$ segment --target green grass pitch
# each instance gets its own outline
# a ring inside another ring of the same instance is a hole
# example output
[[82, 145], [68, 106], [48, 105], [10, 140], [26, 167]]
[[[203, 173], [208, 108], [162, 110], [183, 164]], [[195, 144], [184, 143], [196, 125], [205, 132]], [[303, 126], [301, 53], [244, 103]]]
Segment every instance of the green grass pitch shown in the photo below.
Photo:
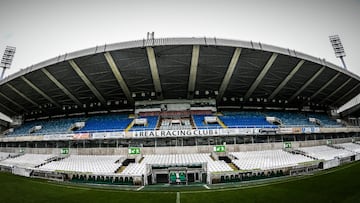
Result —
[[193, 202], [219, 203], [244, 202], [303, 202], [307, 203], [314, 202], [360, 202], [360, 162], [350, 164], [328, 171], [320, 172], [319, 174], [306, 176], [306, 178], [294, 178], [286, 179], [282, 182], [272, 183], [267, 183], [260, 185], [246, 187], [238, 185], [233, 188], [229, 188], [212, 190], [197, 190], [191, 191], [191, 188], [180, 189], [177, 200], [177, 192], [172, 189], [167, 191], [162, 190], [152, 191], [129, 191], [118, 189], [96, 188], [70, 184], [59, 184], [43, 180], [33, 179], [16, 176], [6, 173], [0, 173], [0, 202], [33, 203], [49, 203], [54, 202], [69, 203], [73, 202], [100, 203], [125, 202], [129, 203], [150, 202], [159, 202], [163, 203], [174, 202], [188, 203]]

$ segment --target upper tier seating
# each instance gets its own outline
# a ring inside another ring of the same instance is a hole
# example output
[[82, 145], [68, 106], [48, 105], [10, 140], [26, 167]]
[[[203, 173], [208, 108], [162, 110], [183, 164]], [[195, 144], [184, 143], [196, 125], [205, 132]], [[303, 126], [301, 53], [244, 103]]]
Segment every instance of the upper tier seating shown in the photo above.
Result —
[[125, 158], [124, 156], [116, 155], [102, 155], [104, 156], [96, 155], [71, 155], [64, 159], [57, 161], [53, 161], [42, 166], [38, 169], [49, 171], [61, 170], [59, 171], [69, 171], [99, 174], [111, 174], [115, 173], [118, 168], [122, 166], [122, 162]]
[[343, 157], [348, 157], [354, 155], [354, 153], [346, 150], [341, 149], [337, 149], [327, 146], [316, 146], [312, 147], [309, 147], [299, 148], [299, 150], [304, 152], [308, 155], [318, 159], [321, 160], [331, 160], [335, 158], [336, 157], [342, 158]]
[[360, 144], [350, 143], [343, 143], [341, 144], [336, 144], [335, 146], [343, 147], [346, 150], [357, 153], [360, 153]]
[[199, 129], [208, 129], [223, 128], [217, 123], [205, 123], [204, 118], [204, 117], [209, 116], [213, 116], [211, 115], [193, 115], [193, 120], [198, 130]]
[[258, 112], [223, 112], [224, 116], [219, 117], [227, 127], [232, 128], [277, 128], [277, 126], [272, 124], [267, 121], [266, 122], [266, 118], [262, 113]]
[[151, 130], [155, 130], [159, 117], [157, 116], [149, 116], [145, 117], [139, 117], [142, 118], [146, 118], [147, 120], [147, 125], [142, 126], [140, 125], [135, 125], [129, 130], [132, 131], [136, 131]]
[[0, 160], [0, 165], [12, 166], [27, 167], [33, 168], [39, 165], [46, 163], [46, 159], [47, 160], [51, 158], [56, 156], [55, 155], [47, 154], [24, 154], [24, 155], [13, 158], [9, 158], [5, 160], [1, 161]]
[[126, 129], [126, 127], [130, 124], [133, 119], [128, 118], [128, 114], [110, 114], [108, 115], [99, 115], [90, 117], [86, 120], [85, 125], [84, 127], [77, 131], [78, 132], [95, 132], [114, 131], [122, 131]]
[[[11, 133], [7, 136], [12, 136], [31, 135], [39, 135], [43, 134], [60, 133], [65, 133], [70, 131], [70, 129], [71, 125], [77, 122], [80, 122], [84, 120], [84, 118], [80, 117], [76, 118], [62, 118], [56, 119], [44, 120], [32, 121], [26, 122], [20, 126], [14, 129], [14, 132]], [[34, 127], [35, 126], [42, 126], [42, 129], [33, 133], [30, 134], [30, 129]]]
[[303, 126], [314, 127], [317, 125], [309, 121], [309, 118], [301, 113], [296, 112], [278, 111], [268, 111], [270, 112], [266, 112], [265, 114], [270, 117], [276, 117], [281, 120], [282, 124], [282, 126], [289, 127]]
[[322, 128], [323, 127], [342, 127], [342, 125], [336, 122], [336, 120], [330, 118], [327, 114], [321, 113], [312, 113], [308, 114], [308, 117], [311, 118], [315, 118], [319, 120], [320, 120]]
[[132, 163], [126, 167], [122, 174], [127, 175], [141, 175], [145, 174], [146, 163], [147, 164], [172, 165], [192, 165], [196, 164], [207, 163], [208, 168], [208, 172], [233, 171], [232, 169], [228, 164], [223, 161], [214, 161], [210, 156], [210, 154], [171, 154], [169, 155], [145, 155], [141, 163]]
[[244, 170], [257, 169], [266, 170], [280, 168], [290, 167], [295, 166], [301, 163], [306, 162], [313, 161], [312, 159], [302, 155], [294, 154], [289, 153], [282, 150], [266, 150], [262, 151], [258, 151], [236, 152], [231, 152], [230, 154], [237, 158], [232, 161], [239, 169]]
[[[188, 129], [192, 129], [192, 127], [189, 119], [184, 119], [185, 118], [181, 119], [163, 119], [161, 122], [160, 130], [179, 130]], [[176, 122], [173, 121], [175, 120]]]

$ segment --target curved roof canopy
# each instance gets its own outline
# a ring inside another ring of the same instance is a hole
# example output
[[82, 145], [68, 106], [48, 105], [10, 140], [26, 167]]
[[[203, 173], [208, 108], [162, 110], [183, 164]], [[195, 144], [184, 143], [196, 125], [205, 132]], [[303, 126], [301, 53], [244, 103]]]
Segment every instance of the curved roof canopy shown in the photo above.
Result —
[[179, 99], [213, 98], [217, 100], [218, 105], [227, 106], [259, 106], [296, 107], [309, 106], [320, 109], [337, 108], [355, 96], [360, 93], [360, 77], [350, 72], [324, 60], [291, 50], [260, 43], [212, 38], [167, 38], [125, 42], [95, 47], [59, 56], [22, 70], [0, 81], [0, 111], [10, 116], [19, 115], [51, 115], [75, 112], [84, 112], [102, 109], [110, 109], [133, 108], [135, 101], [146, 100]]

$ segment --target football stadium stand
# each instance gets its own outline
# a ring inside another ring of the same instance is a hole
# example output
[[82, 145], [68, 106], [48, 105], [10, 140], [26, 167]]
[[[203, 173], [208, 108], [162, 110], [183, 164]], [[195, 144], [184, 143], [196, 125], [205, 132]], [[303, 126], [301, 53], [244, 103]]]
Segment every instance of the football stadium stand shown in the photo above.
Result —
[[26, 154], [13, 158], [9, 158], [5, 160], [1, 161], [0, 160], [0, 165], [11, 166], [15, 166], [27, 168], [27, 167], [34, 168], [38, 166], [46, 163], [47, 161], [48, 160], [55, 156], [51, 154]]
[[[10, 133], [9, 132], [9, 136], [33, 135], [61, 133], [71, 132], [71, 128], [70, 130], [71, 125], [77, 122], [81, 122], [85, 119], [80, 117], [78, 118], [62, 118], [46, 120], [32, 121], [26, 122], [22, 125], [17, 128], [14, 129], [14, 132]], [[41, 129], [35, 129], [36, 126], [41, 126]]]
[[343, 127], [342, 124], [339, 123], [338, 124], [336, 120], [330, 118], [327, 114], [319, 113], [309, 113], [308, 112], [307, 117], [312, 118], [318, 119], [320, 121], [319, 125], [323, 127]]
[[222, 128], [222, 126], [217, 122], [205, 122], [205, 117], [211, 116], [213, 115], [193, 115], [193, 119], [196, 127], [198, 129], [211, 129]]
[[343, 143], [341, 144], [335, 144], [335, 146], [337, 146], [349, 151], [356, 153], [360, 153], [360, 144], [350, 143]]
[[139, 117], [139, 119], [146, 119], [146, 122], [147, 123], [138, 125], [134, 124], [130, 130], [131, 131], [137, 131], [148, 130], [152, 130], [156, 129], [157, 123], [159, 119], [159, 117], [157, 116], [148, 116], [144, 117]]
[[32, 66], [0, 80], [0, 111], [10, 117], [12, 121], [0, 120], [0, 170], [21, 175], [69, 181], [107, 184], [107, 183], [143, 185], [157, 183], [175, 184], [232, 182], [305, 173], [334, 167], [360, 159], [360, 130], [359, 105], [342, 112], [336, 111], [360, 93], [360, 77], [325, 60], [292, 50], [261, 43], [222, 39], [206, 38], [180, 38], [146, 39], [95, 47], [56, 57]]
[[0, 161], [8, 158], [11, 156], [17, 155], [14, 153], [0, 152]]
[[111, 174], [115, 173], [122, 164], [122, 163], [125, 158], [124, 156], [116, 155], [105, 155], [103, 156], [99, 155], [93, 156], [95, 155], [71, 155], [63, 159], [57, 161], [53, 161], [44, 165], [43, 165], [38, 168], [42, 170], [52, 171], [56, 171], [79, 172], [86, 173], [103, 174]]
[[211, 172], [232, 171], [233, 170], [228, 164], [223, 161], [214, 161], [210, 156], [210, 154], [172, 154], [168, 155], [162, 154], [164, 155], [145, 155], [141, 163], [131, 163], [121, 174], [128, 175], [141, 175], [145, 174], [145, 170], [146, 164], [170, 165], [176, 166], [177, 165], [190, 166], [196, 164], [208, 163], [208, 171]]
[[258, 112], [223, 112], [224, 116], [219, 117], [224, 123], [225, 125], [229, 127], [250, 128], [277, 128], [277, 126], [269, 123], [266, 119], [266, 118], [262, 113]]
[[315, 146], [313, 147], [309, 147], [299, 148], [298, 150], [305, 152], [308, 155], [312, 157], [316, 158], [320, 160], [331, 160], [336, 158], [336, 157], [340, 158], [347, 157], [354, 155], [354, 153], [343, 149], [337, 149], [327, 146]]
[[98, 115], [90, 117], [85, 121], [85, 126], [82, 128], [77, 131], [79, 132], [105, 132], [122, 131], [130, 124], [133, 119], [128, 118], [128, 114], [118, 114], [114, 115]]
[[289, 153], [282, 150], [266, 150], [262, 151], [258, 151], [236, 152], [231, 152], [230, 154], [237, 158], [232, 160], [232, 161], [239, 169], [244, 170], [250, 170], [257, 169], [266, 170], [279, 168], [283, 168], [295, 166], [301, 163], [306, 162], [313, 161], [313, 159], [307, 157], [302, 155]]
[[285, 126], [283, 127], [304, 126], [313, 127], [317, 126], [315, 124], [310, 122], [308, 116], [307, 118], [304, 114], [296, 112], [276, 111], [268, 111], [270, 112], [266, 112], [266, 115], [271, 117], [275, 117], [281, 120], [281, 125]]

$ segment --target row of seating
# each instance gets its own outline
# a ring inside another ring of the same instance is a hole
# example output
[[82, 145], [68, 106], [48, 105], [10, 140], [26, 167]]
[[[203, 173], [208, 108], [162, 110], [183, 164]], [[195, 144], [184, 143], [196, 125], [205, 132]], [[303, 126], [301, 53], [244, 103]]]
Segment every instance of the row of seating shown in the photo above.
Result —
[[11, 156], [15, 156], [16, 154], [15, 153], [1, 152], [0, 153], [0, 161], [8, 158]]
[[128, 118], [128, 115], [118, 114], [110, 114], [112, 115], [107, 115], [95, 116], [88, 118], [85, 122], [85, 126], [79, 130], [77, 131], [80, 132], [87, 132], [116, 131], [121, 131], [125, 129], [132, 121], [133, 119]]
[[193, 120], [195, 124], [197, 129], [213, 129], [222, 128], [222, 127], [219, 123], [215, 122], [217, 123], [206, 123], [205, 121], [205, 117], [208, 116], [213, 116], [211, 115], [193, 115]]
[[266, 118], [262, 113], [258, 112], [254, 112], [250, 111], [251, 112], [234, 112], [228, 113], [230, 112], [224, 112], [224, 116], [219, 116], [219, 117], [227, 127], [234, 128], [232, 127], [241, 128], [277, 128], [277, 126], [272, 124], [267, 121], [266, 122]]
[[340, 144], [338, 144], [334, 145], [345, 149], [346, 150], [357, 153], [360, 153], [360, 144], [350, 143], [344, 143]]
[[171, 119], [164, 119], [161, 121], [160, 130], [179, 130], [188, 129], [192, 129], [192, 127], [189, 119], [175, 119], [176, 121], [180, 121], [178, 122], [173, 122], [173, 120]]
[[[260, 112], [254, 111], [244, 111], [240, 112], [223, 112], [223, 116], [217, 116], [219, 122], [208, 123], [204, 120], [206, 116], [214, 116], [210, 114], [206, 115], [194, 115], [192, 116], [196, 129], [209, 129], [228, 127], [237, 127], [244, 128], [248, 127], [253, 128], [276, 128], [277, 126], [266, 121], [266, 116], [275, 117], [281, 120], [281, 124], [283, 127], [306, 126], [314, 127], [318, 125], [309, 121], [309, 118], [315, 118], [320, 121], [322, 127], [341, 127], [341, 124], [338, 123], [325, 114], [317, 113], [310, 113], [306, 114], [297, 112], [275, 111]], [[80, 129], [76, 129], [75, 132], [92, 132], [115, 131], [123, 131], [130, 125], [133, 120], [128, 114], [109, 114], [105, 115], [99, 115], [88, 117], [64, 118], [45, 120], [29, 121], [14, 129], [14, 132], [8, 134], [8, 136], [33, 135], [74, 132], [70, 128], [77, 122], [85, 122], [85, 126]], [[152, 130], [156, 129], [159, 118], [159, 116], [148, 116], [140, 118], [147, 118], [147, 125], [134, 125], [129, 131]], [[190, 129], [192, 128], [190, 120], [185, 119], [181, 125], [172, 124], [167, 118], [161, 124], [160, 129], [168, 130], [183, 129]], [[40, 130], [30, 133], [30, 130], [35, 126], [43, 126]]]
[[111, 174], [115, 173], [118, 168], [121, 167], [122, 163], [125, 158], [124, 156], [116, 155], [102, 155], [104, 156], [99, 155], [95, 156], [91, 155], [71, 155], [64, 159], [57, 161], [53, 161], [40, 167], [38, 169], [49, 171], [58, 171], [56, 170], [65, 171], [78, 172], [98, 174]]
[[129, 130], [132, 131], [137, 131], [150, 130], [154, 130], [156, 127], [159, 117], [157, 116], [149, 116], [147, 117], [140, 117], [140, 119], [142, 118], [146, 118], [147, 120], [147, 124], [145, 125], [137, 125], [131, 126], [133, 127]]
[[13, 158], [9, 158], [2, 161], [0, 161], [0, 165], [11, 166], [15, 166], [27, 168], [34, 168], [47, 162], [47, 160], [52, 158], [55, 157], [54, 155], [50, 154], [26, 154]]
[[337, 149], [327, 146], [315, 146], [313, 147], [309, 147], [299, 148], [298, 150], [305, 152], [308, 155], [317, 159], [322, 160], [331, 160], [337, 157], [341, 158], [346, 157], [348, 157], [354, 155], [354, 153], [353, 152], [342, 149]]
[[223, 161], [214, 161], [210, 156], [210, 154], [172, 154], [168, 155], [145, 155], [141, 163], [133, 163], [129, 164], [121, 174], [124, 175], [145, 175], [146, 166], [147, 164], [166, 165], [181, 165], [188, 166], [200, 164], [207, 163], [208, 171], [211, 172], [232, 171], [233, 170], [228, 164]]
[[343, 127], [342, 124], [339, 123], [335, 120], [330, 118], [327, 114], [319, 113], [311, 113], [307, 114], [307, 117], [311, 118], [315, 118], [319, 120], [320, 121], [320, 125], [323, 127]]
[[262, 151], [257, 151], [235, 152], [229, 153], [238, 159], [231, 160], [239, 169], [244, 170], [252, 170], [257, 169], [266, 170], [289, 167], [295, 166], [301, 163], [306, 162], [313, 161], [312, 159], [302, 155], [293, 154], [286, 152], [282, 150], [266, 150]]

